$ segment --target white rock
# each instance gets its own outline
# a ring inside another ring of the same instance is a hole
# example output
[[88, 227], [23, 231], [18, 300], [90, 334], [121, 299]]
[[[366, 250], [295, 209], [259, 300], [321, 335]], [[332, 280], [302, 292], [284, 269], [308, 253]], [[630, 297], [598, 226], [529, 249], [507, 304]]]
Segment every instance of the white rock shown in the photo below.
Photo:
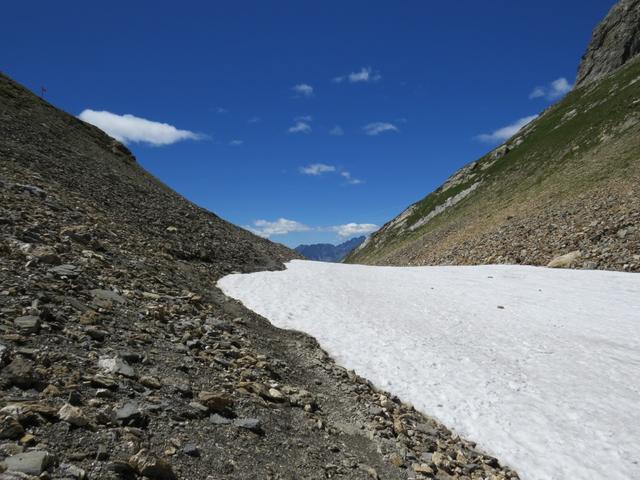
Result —
[[566, 254], [553, 258], [546, 267], [553, 268], [567, 268], [574, 264], [575, 261], [581, 257], [580, 251], [573, 251]]

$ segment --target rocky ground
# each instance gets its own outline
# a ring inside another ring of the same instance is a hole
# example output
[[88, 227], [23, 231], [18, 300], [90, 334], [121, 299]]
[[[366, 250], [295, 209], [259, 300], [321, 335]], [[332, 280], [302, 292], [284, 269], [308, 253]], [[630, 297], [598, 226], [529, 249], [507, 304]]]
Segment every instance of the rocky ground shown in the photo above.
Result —
[[633, 181], [618, 181], [615, 185], [605, 186], [569, 201], [556, 202], [552, 199], [528, 202], [520, 205], [508, 207], [491, 215], [485, 215], [482, 223], [473, 225], [466, 216], [413, 242], [391, 253], [378, 263], [392, 265], [402, 264], [417, 265], [449, 264], [462, 265], [489, 264], [515, 264], [613, 270], [635, 272], [640, 272], [640, 185]]
[[442, 425], [334, 363], [308, 335], [278, 329], [215, 289], [216, 279], [229, 272], [282, 268], [282, 262], [295, 257], [294, 252], [256, 237], [191, 204], [141, 169], [126, 148], [100, 132], [42, 101], [6, 77], [0, 76], [0, 337], [0, 479], [226, 479], [379, 478], [498, 479], [517, 478], [516, 474]]

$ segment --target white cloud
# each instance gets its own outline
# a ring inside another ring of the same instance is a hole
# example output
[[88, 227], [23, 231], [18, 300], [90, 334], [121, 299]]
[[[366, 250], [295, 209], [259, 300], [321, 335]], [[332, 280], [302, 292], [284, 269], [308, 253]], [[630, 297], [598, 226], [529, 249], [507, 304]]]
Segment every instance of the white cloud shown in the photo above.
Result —
[[230, 147], [231, 146], [240, 146], [244, 144], [244, 141], [242, 140], [234, 139], [229, 142]]
[[283, 218], [280, 218], [272, 222], [265, 220], [258, 220], [253, 223], [253, 226], [246, 226], [246, 228], [255, 234], [265, 238], [275, 235], [285, 235], [294, 232], [303, 232], [311, 230], [311, 228], [299, 222]]
[[373, 71], [371, 67], [362, 67], [360, 71], [354, 72], [349, 73], [349, 74], [336, 77], [333, 78], [333, 82], [337, 83], [341, 83], [347, 79], [350, 83], [373, 82], [380, 81], [381, 75], [377, 72]]
[[314, 92], [314, 88], [311, 86], [307, 84], [299, 84], [292, 87], [293, 91], [297, 93], [301, 96], [309, 97], [313, 96]]
[[324, 173], [333, 172], [337, 171], [335, 166], [319, 163], [314, 163], [316, 164], [311, 164], [305, 167], [301, 167], [300, 170], [301, 173], [307, 175], [318, 176]]
[[543, 97], [550, 101], [560, 98], [569, 92], [574, 87], [563, 76], [553, 81], [547, 86], [537, 86], [529, 95], [529, 99], [535, 99]]
[[228, 113], [228, 110], [222, 107], [217, 107], [216, 110], [217, 113], [222, 114]]
[[349, 223], [335, 226], [329, 228], [329, 230], [337, 233], [339, 237], [344, 238], [350, 237], [358, 235], [365, 235], [371, 233], [375, 231], [379, 228], [377, 225], [364, 223], [363, 224], [355, 223]]
[[364, 82], [374, 81], [378, 81], [381, 77], [378, 73], [374, 73], [370, 67], [363, 68], [358, 72], [353, 72], [348, 75], [349, 80], [351, 83]]
[[340, 175], [347, 180], [347, 182], [351, 185], [358, 185], [364, 183], [361, 179], [353, 178], [350, 172], [345, 170], [340, 172]]
[[339, 125], [335, 125], [329, 132], [329, 134], [335, 136], [340, 136], [344, 135], [344, 130]]
[[297, 221], [284, 218], [280, 218], [274, 221], [260, 220], [254, 221], [252, 225], [243, 227], [255, 234], [265, 238], [269, 238], [273, 236], [287, 235], [291, 233], [315, 231], [318, 232], [333, 232], [343, 239], [359, 235], [366, 235], [379, 229], [378, 225], [365, 223], [350, 223], [327, 227], [312, 227]]
[[551, 84], [551, 88], [549, 94], [550, 98], [558, 98], [566, 94], [572, 89], [573, 85], [568, 82], [565, 78], [561, 78], [554, 80]]
[[303, 133], [307, 134], [311, 132], [312, 130], [311, 126], [307, 123], [302, 121], [297, 121], [294, 125], [289, 128], [288, 131], [290, 133]]
[[300, 167], [299, 170], [301, 174], [315, 176], [319, 176], [326, 173], [335, 173], [339, 175], [346, 180], [349, 185], [358, 185], [364, 183], [364, 181], [360, 179], [354, 178], [349, 171], [343, 169], [335, 166], [321, 163], [315, 163], [304, 167]]
[[546, 95], [545, 90], [543, 87], [537, 87], [529, 94], [529, 99], [533, 99], [543, 97]]
[[509, 125], [496, 130], [489, 134], [483, 134], [476, 136], [477, 139], [487, 143], [494, 143], [506, 141], [528, 124], [537, 118], [537, 114], [532, 116], [524, 117]]
[[169, 124], [152, 121], [129, 114], [120, 115], [105, 111], [97, 111], [86, 109], [77, 117], [99, 128], [115, 139], [124, 143], [135, 143], [140, 142], [158, 146], [169, 145], [184, 140], [199, 140], [207, 136], [186, 130], [181, 130]]
[[376, 136], [382, 133], [387, 132], [398, 132], [399, 130], [395, 125], [391, 123], [381, 122], [373, 122], [363, 127], [365, 134], [371, 136]]

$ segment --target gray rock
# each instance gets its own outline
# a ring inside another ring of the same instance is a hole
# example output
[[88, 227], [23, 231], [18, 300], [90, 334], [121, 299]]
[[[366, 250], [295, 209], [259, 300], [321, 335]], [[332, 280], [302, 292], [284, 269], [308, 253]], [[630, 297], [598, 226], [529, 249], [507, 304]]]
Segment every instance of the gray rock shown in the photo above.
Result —
[[222, 416], [218, 414], [214, 414], [210, 415], [209, 420], [212, 424], [219, 425], [224, 425], [231, 424], [232, 420], [228, 418]]
[[36, 477], [19, 472], [12, 471], [8, 471], [1, 474], [0, 475], [0, 480], [31, 480]]
[[56, 266], [49, 269], [48, 272], [60, 277], [66, 277], [71, 278], [79, 276], [80, 271], [79, 267], [71, 264], [64, 264], [62, 265]]
[[5, 462], [8, 471], [14, 471], [24, 473], [30, 475], [38, 476], [53, 464], [53, 458], [47, 451], [33, 451], [12, 456], [6, 459]]
[[240, 428], [246, 429], [257, 433], [261, 432], [261, 423], [259, 419], [255, 418], [238, 418], [233, 421], [234, 425]]
[[575, 86], [580, 87], [597, 80], [618, 69], [640, 53], [640, 30], [638, 26], [640, 22], [640, 0], [620, 0], [610, 11], [605, 19], [595, 29], [587, 51], [584, 55], [578, 71]]
[[196, 445], [192, 444], [185, 444], [183, 448], [183, 453], [189, 456], [195, 457], [199, 457], [200, 455], [200, 451], [198, 447]]
[[93, 303], [99, 306], [109, 306], [112, 304], [122, 304], [126, 303], [126, 299], [115, 292], [110, 290], [102, 289], [96, 289], [89, 291], [93, 298]]
[[71, 478], [77, 480], [85, 480], [87, 477], [86, 471], [74, 465], [63, 463], [59, 465], [60, 473], [63, 473], [66, 477]]
[[383, 415], [383, 411], [380, 407], [373, 405], [369, 407], [369, 411], [371, 415], [375, 416], [379, 416]]
[[0, 422], [0, 439], [16, 440], [20, 438], [24, 433], [24, 429], [20, 423], [14, 418], [9, 416], [4, 418]]
[[98, 361], [98, 366], [108, 373], [114, 373], [122, 375], [126, 377], [133, 378], [136, 376], [133, 368], [120, 357], [103, 357]]
[[136, 402], [128, 402], [120, 408], [115, 410], [115, 414], [116, 420], [124, 426], [131, 426], [143, 428], [147, 426], [148, 422], [148, 417], [139, 406]]
[[205, 320], [205, 325], [221, 331], [232, 332], [233, 330], [233, 325], [226, 321], [216, 318], [210, 317]]
[[44, 190], [38, 187], [33, 185], [19, 184], [14, 184], [14, 188], [24, 193], [38, 197], [41, 199], [46, 199], [47, 194]]
[[25, 316], [19, 317], [14, 320], [14, 323], [21, 332], [25, 334], [38, 333], [40, 329], [40, 320], [38, 316]]

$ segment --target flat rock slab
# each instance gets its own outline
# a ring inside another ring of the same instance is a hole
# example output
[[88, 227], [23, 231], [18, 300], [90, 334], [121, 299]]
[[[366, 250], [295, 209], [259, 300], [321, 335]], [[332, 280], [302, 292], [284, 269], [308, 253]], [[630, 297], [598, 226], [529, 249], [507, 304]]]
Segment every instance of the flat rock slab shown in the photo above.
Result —
[[33, 451], [31, 452], [23, 453], [9, 457], [4, 461], [8, 469], [6, 470], [20, 472], [29, 475], [38, 476], [48, 468], [53, 462], [53, 458], [47, 451]]
[[99, 306], [110, 306], [113, 304], [122, 304], [126, 303], [126, 299], [117, 293], [111, 290], [101, 289], [95, 289], [90, 291], [90, 293], [93, 299], [93, 303]]
[[80, 268], [74, 265], [70, 264], [63, 264], [49, 269], [48, 272], [60, 277], [70, 277], [68, 278], [77, 277], [80, 273]]
[[37, 333], [40, 329], [40, 320], [38, 316], [25, 316], [19, 317], [14, 320], [14, 323], [19, 330], [23, 333], [29, 334], [30, 333]]

